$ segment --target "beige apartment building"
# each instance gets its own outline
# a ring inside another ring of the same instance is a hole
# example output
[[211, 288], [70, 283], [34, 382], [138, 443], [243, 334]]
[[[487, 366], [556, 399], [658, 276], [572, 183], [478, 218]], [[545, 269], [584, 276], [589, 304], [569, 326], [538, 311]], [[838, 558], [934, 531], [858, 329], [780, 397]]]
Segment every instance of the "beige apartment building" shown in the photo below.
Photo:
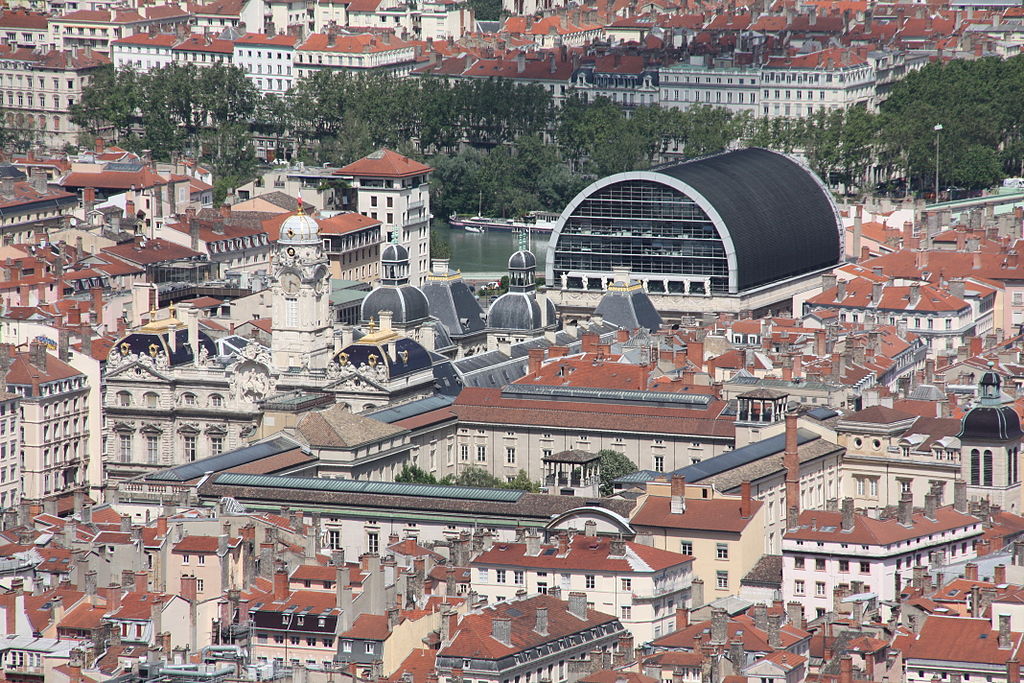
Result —
[[[18, 412], [20, 395], [6, 390], [6, 385], [0, 379], [0, 508], [6, 508], [20, 502], [22, 488], [19, 467], [19, 426]], [[0, 374], [4, 370], [0, 368]]]
[[604, 536], [597, 536], [594, 524], [589, 535], [577, 534], [571, 538], [567, 532], [560, 533], [553, 544], [542, 544], [540, 534], [532, 530], [522, 542], [496, 544], [482, 552], [471, 564], [471, 588], [490, 602], [514, 600], [518, 592], [552, 594], [568, 597], [570, 591], [584, 592], [587, 596], [588, 608], [617, 616], [638, 643], [648, 642], [674, 630], [676, 609], [690, 607], [693, 556]]
[[726, 495], [709, 486], [687, 484], [684, 478], [676, 476], [668, 480], [648, 482], [646, 495], [639, 498], [630, 522], [637, 533], [637, 539], [651, 543], [655, 548], [694, 556], [692, 574], [704, 581], [703, 603], [738, 593], [741, 579], [753, 568], [764, 552], [765, 518], [766, 506], [761, 501], [752, 499], [750, 485], [744, 486], [741, 496]]
[[33, 50], [3, 46], [0, 49], [0, 83], [5, 91], [0, 107], [4, 114], [6, 128], [19, 130], [45, 145], [56, 147], [76, 143], [80, 130], [69, 118], [70, 109], [81, 97], [95, 70], [110, 63], [105, 56], [87, 49], [54, 50], [37, 52]]
[[38, 500], [67, 493], [86, 484], [87, 450], [90, 426], [88, 419], [89, 385], [85, 374], [50, 352], [45, 342], [33, 341], [28, 352], [11, 353], [12, 360], [7, 376], [8, 390], [20, 396], [21, 468], [15, 473], [21, 478], [22, 498]]

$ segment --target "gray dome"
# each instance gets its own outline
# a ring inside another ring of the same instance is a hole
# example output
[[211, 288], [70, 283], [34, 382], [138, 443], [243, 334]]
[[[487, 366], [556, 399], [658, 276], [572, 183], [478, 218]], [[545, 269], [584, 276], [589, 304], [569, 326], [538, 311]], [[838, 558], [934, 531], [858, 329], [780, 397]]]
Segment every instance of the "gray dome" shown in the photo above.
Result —
[[536, 268], [536, 257], [532, 252], [525, 250], [520, 250], [511, 255], [508, 262], [508, 270]]
[[419, 288], [409, 285], [397, 287], [381, 287], [370, 293], [363, 301], [361, 307], [361, 320], [366, 323], [370, 318], [379, 319], [380, 312], [387, 310], [392, 312], [393, 316], [392, 320], [393, 324], [405, 324], [425, 319], [428, 315], [429, 309], [426, 297]]
[[992, 407], [980, 406], [972, 409], [963, 417], [960, 433], [956, 436], [963, 441], [1015, 441], [1020, 439], [1024, 434], [1021, 429], [1020, 419], [1014, 410], [1008, 406]]
[[601, 315], [604, 320], [621, 328], [632, 331], [641, 328], [654, 332], [661, 328], [662, 318], [655, 308], [647, 294], [639, 285], [615, 283], [604, 294], [595, 310], [595, 314]]
[[[544, 325], [544, 317], [539, 303], [535, 297], [526, 292], [507, 292], [494, 301], [488, 312], [487, 320], [489, 328], [499, 330], [514, 330], [529, 331], [542, 329]], [[549, 320], [553, 320], [554, 314], [554, 305], [549, 301], [545, 301]]]
[[408, 261], [409, 257], [408, 250], [400, 244], [392, 243], [388, 243], [381, 251], [380, 259], [383, 261]]

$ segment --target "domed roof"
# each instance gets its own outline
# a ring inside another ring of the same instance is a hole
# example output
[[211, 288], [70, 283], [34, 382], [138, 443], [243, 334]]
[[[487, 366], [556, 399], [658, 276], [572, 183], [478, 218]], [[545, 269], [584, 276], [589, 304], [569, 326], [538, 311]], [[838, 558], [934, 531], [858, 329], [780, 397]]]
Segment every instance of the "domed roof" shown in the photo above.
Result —
[[430, 368], [433, 362], [429, 352], [417, 342], [392, 331], [381, 331], [368, 334], [334, 354], [334, 360], [343, 366], [351, 365], [357, 367], [364, 365], [375, 367], [382, 362], [387, 366], [389, 379], [399, 377]]
[[381, 287], [373, 291], [364, 298], [361, 307], [361, 318], [363, 322], [367, 322], [372, 318], [379, 319], [381, 311], [391, 311], [393, 315], [392, 320], [393, 324], [407, 324], [427, 318], [429, 314], [429, 308], [427, 298], [419, 288], [411, 285], [405, 285], [396, 287]]
[[390, 261], [394, 262], [409, 261], [409, 254], [407, 248], [400, 244], [394, 243], [389, 243], [381, 250], [380, 261]]
[[512, 254], [508, 261], [508, 266], [509, 270], [518, 269], [527, 269], [536, 267], [536, 258], [534, 254], [527, 250], [521, 250]]
[[[149, 332], [144, 329], [127, 335], [116, 342], [112, 348], [111, 353], [117, 353], [123, 356], [128, 356], [133, 354], [155, 358], [162, 352], [167, 356], [169, 365], [174, 366], [190, 363], [195, 360], [193, 350], [188, 342], [188, 329], [169, 330], [161, 333]], [[205, 348], [211, 359], [217, 355], [217, 347], [211, 338], [204, 332], [200, 331], [198, 337], [200, 348]], [[169, 341], [171, 334], [175, 335], [173, 349]]]
[[1020, 420], [1015, 411], [1008, 406], [980, 406], [972, 409], [966, 414], [962, 420], [961, 430], [957, 437], [964, 441], [1011, 441], [1020, 439], [1024, 434], [1021, 429]]
[[281, 226], [280, 235], [280, 241], [285, 242], [304, 242], [319, 241], [318, 224], [313, 218], [307, 215], [300, 210], [296, 215], [291, 216], [285, 220]]
[[662, 324], [662, 319], [647, 294], [640, 285], [632, 282], [626, 283], [616, 282], [609, 286], [600, 301], [594, 312], [602, 316], [604, 320], [627, 330], [633, 330], [643, 328], [653, 332], [659, 330]]
[[511, 291], [502, 295], [495, 300], [488, 311], [487, 322], [489, 328], [499, 330], [508, 330], [531, 331], [545, 328], [545, 320], [554, 320], [555, 312], [553, 304], [548, 300], [544, 301], [547, 315], [545, 316], [536, 297], [527, 292], [515, 292]]

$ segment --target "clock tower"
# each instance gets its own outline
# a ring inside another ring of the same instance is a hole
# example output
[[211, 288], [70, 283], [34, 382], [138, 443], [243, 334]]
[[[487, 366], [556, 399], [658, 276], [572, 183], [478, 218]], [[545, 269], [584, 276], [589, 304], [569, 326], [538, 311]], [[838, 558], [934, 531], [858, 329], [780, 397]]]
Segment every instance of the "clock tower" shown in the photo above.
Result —
[[283, 222], [272, 262], [272, 354], [274, 367], [280, 371], [309, 368], [325, 368], [332, 350], [329, 263], [323, 248], [316, 221], [304, 213], [300, 204], [298, 213]]

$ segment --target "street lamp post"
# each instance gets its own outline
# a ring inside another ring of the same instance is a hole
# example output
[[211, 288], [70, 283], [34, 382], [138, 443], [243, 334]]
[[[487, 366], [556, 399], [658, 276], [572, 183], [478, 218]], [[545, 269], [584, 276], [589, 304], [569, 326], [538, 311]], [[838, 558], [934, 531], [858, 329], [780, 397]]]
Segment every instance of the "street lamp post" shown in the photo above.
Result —
[[939, 202], [939, 135], [943, 128], [942, 124], [936, 124], [933, 129], [936, 133], [935, 148], [935, 202]]

